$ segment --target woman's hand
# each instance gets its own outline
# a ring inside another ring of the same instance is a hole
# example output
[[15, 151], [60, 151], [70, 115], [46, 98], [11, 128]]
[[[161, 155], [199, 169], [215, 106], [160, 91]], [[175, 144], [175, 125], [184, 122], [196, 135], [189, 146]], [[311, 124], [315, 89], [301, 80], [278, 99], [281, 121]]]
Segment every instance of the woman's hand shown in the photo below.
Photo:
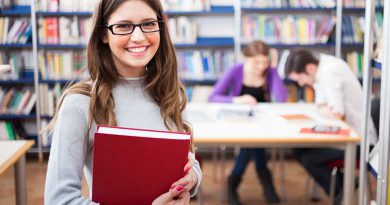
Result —
[[184, 191], [184, 190], [183, 186], [178, 186], [172, 188], [166, 193], [163, 194], [157, 198], [152, 202], [152, 205], [188, 205], [190, 200], [190, 196], [189, 192]]
[[255, 105], [257, 104], [257, 100], [252, 96], [248, 94], [244, 94], [244, 95], [236, 97], [233, 98], [233, 103], [242, 104]]
[[[185, 176], [172, 184], [171, 189], [175, 187], [182, 186], [184, 190], [184, 192], [188, 192], [196, 185], [197, 181], [197, 176], [195, 172], [192, 168], [194, 163], [194, 159], [190, 157], [189, 156], [187, 164], [185, 165], [184, 170]], [[178, 197], [183, 197], [183, 193]]]
[[278, 51], [276, 49], [272, 48], [270, 50], [270, 67], [275, 68], [278, 66]]

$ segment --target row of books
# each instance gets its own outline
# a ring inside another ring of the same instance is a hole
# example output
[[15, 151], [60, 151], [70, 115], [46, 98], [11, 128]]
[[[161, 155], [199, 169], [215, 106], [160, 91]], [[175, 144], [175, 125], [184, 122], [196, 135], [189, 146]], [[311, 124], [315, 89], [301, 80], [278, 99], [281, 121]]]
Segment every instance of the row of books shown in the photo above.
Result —
[[27, 136], [27, 134], [21, 122], [17, 121], [0, 121], [0, 140], [14, 140], [25, 139]]
[[[353, 8], [365, 8], [365, 5], [367, 0], [343, 0], [343, 5], [344, 7]], [[376, 1], [376, 6], [382, 6], [383, 8], [384, 4], [384, 0], [376, 0], [375, 3]]]
[[[31, 139], [31, 138], [27, 132], [25, 127], [21, 121], [13, 120], [15, 121], [0, 121], [0, 140], [14, 140], [27, 139]], [[50, 147], [51, 142], [52, 138], [50, 134], [46, 133], [41, 135], [42, 145], [44, 147]], [[41, 122], [42, 126], [41, 125], [42, 128], [47, 126], [48, 122], [46, 120], [42, 120]]]
[[[347, 53], [346, 58], [346, 60], [350, 67], [356, 75], [360, 78], [364, 77], [363, 76], [363, 72], [364, 58], [363, 53], [362, 53], [355, 51], [353, 52], [351, 52]], [[381, 71], [377, 69], [373, 69], [373, 78], [381, 78]]]
[[[336, 0], [241, 0], [241, 6], [243, 7], [268, 8], [335, 8], [337, 3], [336, 4]], [[365, 8], [365, 4], [366, 0], [343, 0], [343, 7], [352, 8]], [[377, 0], [376, 3], [377, 6], [383, 6], [384, 4], [384, 0]]]
[[10, 80], [8, 79], [16, 80], [21, 78], [24, 72], [26, 67], [26, 63], [25, 58], [26, 58], [30, 57], [29, 53], [25, 52], [18, 53], [14, 52], [10, 53], [4, 52], [0, 52], [0, 64], [2, 67], [2, 69], [0, 73], [0, 79], [3, 80]]
[[182, 79], [191, 80], [213, 80], [218, 79], [225, 70], [231, 67], [234, 63], [234, 52], [221, 50], [212, 52], [210, 51], [185, 51], [177, 52], [177, 56], [179, 69], [179, 74]]
[[168, 19], [168, 26], [170, 35], [173, 42], [174, 43], [196, 43], [197, 37], [197, 24], [193, 21], [191, 21], [188, 17], [184, 16], [179, 16], [181, 17], [173, 17]]
[[241, 7], [252, 8], [303, 8], [333, 8], [337, 5], [336, 4], [335, 0], [241, 0]]
[[29, 19], [24, 18], [12, 19], [14, 18], [4, 17], [0, 17], [0, 44], [25, 44], [29, 41], [31, 41], [32, 31], [32, 27]]
[[27, 88], [22, 89], [12, 88], [0, 88], [0, 113], [7, 114], [26, 114], [24, 115], [30, 114], [33, 109], [33, 108], [36, 103], [37, 97], [32, 88], [27, 89]]
[[79, 74], [81, 70], [86, 64], [86, 56], [84, 52], [80, 51], [40, 51], [38, 55], [39, 59], [39, 66], [40, 72], [42, 79], [69, 79], [74, 77]]
[[0, 73], [0, 79], [4, 80], [9, 79], [17, 80], [18, 79], [22, 78], [25, 73], [26, 70], [31, 70], [33, 67], [33, 59], [32, 57], [33, 55], [31, 50], [27, 50], [23, 49], [23, 50], [14, 51], [0, 50], [0, 64], [3, 69]]
[[298, 44], [303, 44], [326, 43], [328, 42], [330, 35], [335, 25], [336, 21], [335, 17], [329, 16], [324, 16], [318, 19], [305, 17], [294, 16], [290, 15], [286, 17], [276, 16], [254, 15], [244, 15], [242, 21], [242, 32], [243, 42], [251, 41], [254, 39], [262, 39], [268, 43]]
[[342, 19], [342, 42], [347, 43], [362, 43], [364, 39], [364, 26], [365, 28], [364, 21], [365, 23], [364, 17], [358, 16], [343, 16]]
[[87, 42], [88, 36], [90, 32], [92, 24], [92, 18], [87, 17], [89, 18], [74, 16], [72, 17], [52, 17], [44, 18], [40, 17], [38, 20], [38, 30], [39, 42], [42, 44], [84, 44]]
[[1, 0], [0, 3], [0, 9], [11, 9], [12, 7], [17, 5], [18, 6], [25, 6], [30, 5], [30, 0]]
[[77, 0], [39, 0], [41, 1], [36, 1], [36, 7], [38, 11], [62, 12], [92, 12], [94, 8], [95, 8], [98, 1], [99, 0], [81, 0], [83, 1]]
[[49, 85], [47, 84], [40, 84], [39, 87], [40, 97], [39, 95], [40, 100], [39, 100], [41, 111], [41, 115], [44, 116], [53, 116], [57, 100], [60, 98], [61, 94], [61, 86], [58, 82], [54, 87], [49, 87]]
[[211, 0], [161, 0], [162, 5], [165, 11], [206, 11], [210, 10], [211, 6]]

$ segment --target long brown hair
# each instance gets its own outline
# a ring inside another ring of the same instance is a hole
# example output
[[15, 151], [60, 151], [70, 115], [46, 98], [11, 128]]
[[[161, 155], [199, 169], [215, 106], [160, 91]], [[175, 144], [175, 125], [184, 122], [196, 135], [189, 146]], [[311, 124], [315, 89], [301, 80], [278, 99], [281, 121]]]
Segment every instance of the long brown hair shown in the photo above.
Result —
[[[85, 137], [85, 147], [87, 152], [91, 148], [88, 138], [93, 120], [98, 124], [104, 124], [114, 126], [116, 125], [116, 118], [114, 112], [115, 103], [111, 92], [120, 75], [115, 68], [114, 62], [109, 45], [101, 41], [108, 31], [100, 27], [107, 22], [111, 14], [124, 2], [129, 0], [101, 0], [98, 4], [94, 13], [92, 31], [87, 47], [87, 64], [86, 68], [89, 74], [89, 78], [68, 87], [64, 91], [56, 107], [56, 113], [46, 130], [52, 130], [56, 121], [58, 111], [66, 95], [74, 93], [82, 94], [90, 97], [89, 113], [88, 124], [89, 130]], [[160, 107], [160, 111], [167, 129], [172, 130], [176, 127], [177, 131], [191, 133], [190, 125], [183, 120], [182, 113], [186, 105], [187, 101], [184, 88], [178, 77], [177, 63], [174, 48], [170, 38], [166, 24], [164, 24], [160, 32], [160, 42], [159, 47], [155, 55], [148, 64], [143, 83], [143, 87]], [[161, 4], [159, 0], [144, 0], [144, 2], [152, 8], [157, 16], [158, 20], [164, 20], [164, 13]], [[173, 122], [175, 127], [171, 126]]]

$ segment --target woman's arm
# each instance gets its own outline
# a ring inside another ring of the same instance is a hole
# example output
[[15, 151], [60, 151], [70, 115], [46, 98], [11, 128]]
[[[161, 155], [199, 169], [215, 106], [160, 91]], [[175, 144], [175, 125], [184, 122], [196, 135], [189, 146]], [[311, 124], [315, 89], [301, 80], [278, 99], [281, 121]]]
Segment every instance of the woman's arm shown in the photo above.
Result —
[[284, 84], [282, 79], [279, 76], [276, 68], [269, 68], [268, 81], [270, 88], [269, 87], [270, 91], [271, 101], [281, 102], [285, 102], [287, 99], [287, 90]]
[[226, 71], [226, 72], [218, 81], [214, 87], [214, 88], [211, 94], [208, 98], [209, 102], [224, 102], [231, 103], [234, 96], [233, 96], [228, 93], [234, 84], [235, 78], [240, 77], [236, 75], [238, 70], [236, 67], [233, 67]]
[[45, 204], [49, 205], [53, 204], [86, 205], [91, 205], [96, 204], [89, 199], [82, 196], [81, 183], [83, 177], [84, 157], [84, 135], [87, 134], [87, 116], [83, 110], [82, 105], [88, 105], [88, 97], [77, 94], [72, 94], [65, 98], [59, 111], [57, 121], [54, 129], [49, 161], [47, 171], [45, 191]]
[[195, 159], [195, 154], [191, 152], [189, 154], [189, 159], [190, 157], [193, 161], [192, 171], [196, 174], [196, 182], [195, 187], [194, 185], [190, 191], [190, 195], [191, 197], [195, 196], [198, 190], [202, 180], [202, 173], [199, 162]]

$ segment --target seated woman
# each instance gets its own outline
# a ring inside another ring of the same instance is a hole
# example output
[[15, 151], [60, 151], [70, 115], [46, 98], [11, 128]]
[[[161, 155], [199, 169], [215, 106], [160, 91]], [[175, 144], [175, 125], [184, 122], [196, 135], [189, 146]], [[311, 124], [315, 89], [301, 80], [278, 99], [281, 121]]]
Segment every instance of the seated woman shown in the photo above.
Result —
[[[275, 68], [278, 60], [277, 55], [277, 50], [269, 48], [266, 44], [261, 41], [255, 41], [248, 44], [243, 51], [244, 58], [244, 62], [233, 66], [224, 75], [216, 84], [212, 93], [209, 97], [209, 102], [216, 102], [237, 103], [255, 105], [259, 102], [269, 102], [273, 101], [282, 102], [286, 100], [287, 96], [287, 91]], [[273, 184], [272, 180], [272, 176], [266, 165], [267, 160], [264, 148], [241, 148], [235, 163], [233, 170], [228, 179], [228, 203], [231, 205], [240, 205], [241, 203], [237, 192], [237, 188], [241, 181], [242, 176], [251, 158], [255, 159], [257, 174], [263, 186], [265, 199], [269, 203], [277, 203], [280, 201]]]

